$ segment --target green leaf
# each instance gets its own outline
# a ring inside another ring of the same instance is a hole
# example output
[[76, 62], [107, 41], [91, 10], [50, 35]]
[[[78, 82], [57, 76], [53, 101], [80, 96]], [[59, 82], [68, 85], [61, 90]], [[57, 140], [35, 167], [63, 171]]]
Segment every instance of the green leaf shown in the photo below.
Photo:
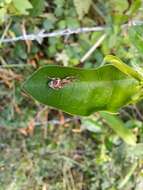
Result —
[[0, 8], [0, 23], [4, 21], [5, 20], [6, 10], [5, 8]]
[[129, 168], [127, 173], [126, 176], [124, 176], [120, 183], [119, 182], [118, 189], [120, 190], [124, 189], [123, 188], [127, 183], [131, 177], [135, 172], [136, 169], [138, 165], [138, 164], [137, 160], [136, 162], [132, 164], [130, 168]]
[[143, 159], [143, 143], [137, 143], [136, 146], [126, 146], [125, 149], [126, 157], [129, 159]]
[[43, 13], [45, 5], [45, 0], [31, 0], [31, 5], [32, 3], [33, 8], [30, 12], [30, 15], [33, 16], [39, 16]]
[[116, 67], [122, 72], [134, 78], [139, 81], [142, 81], [143, 79], [142, 75], [140, 75], [137, 71], [130, 67], [119, 59], [118, 57], [112, 55], [108, 55], [104, 58], [104, 62], [109, 62], [111, 63]]
[[133, 147], [131, 146], [132, 147], [128, 146], [126, 148], [126, 156], [130, 158], [138, 158], [142, 159], [143, 157], [143, 143], [137, 143], [139, 144], [135, 144], [137, 145]]
[[94, 119], [88, 118], [83, 118], [82, 121], [82, 129], [85, 129], [91, 132], [98, 133], [100, 133], [102, 130], [102, 126], [97, 123], [97, 121], [92, 120]]
[[129, 30], [129, 36], [130, 40], [132, 43], [137, 49], [140, 53], [143, 53], [143, 27], [141, 26], [132, 26], [134, 27], [130, 27]]
[[126, 0], [122, 1], [114, 0], [109, 0], [109, 7], [111, 7], [111, 10], [120, 14], [122, 14], [124, 11], [125, 10], [128, 8], [128, 1]]
[[128, 12], [126, 13], [131, 16], [136, 13], [137, 13], [137, 12], [141, 6], [142, 4], [141, 0], [134, 0], [136, 1], [132, 1], [131, 4], [131, 5]]
[[81, 0], [74, 0], [74, 4], [78, 15], [80, 20], [82, 19], [84, 15], [88, 13], [90, 6], [92, 2], [92, 0], [83, 0], [85, 1]]
[[[103, 111], [117, 112], [118, 109], [127, 104], [131, 103], [135, 95], [139, 92], [140, 85], [139, 81], [121, 71], [113, 65], [109, 64], [104, 66], [97, 69], [87, 69], [64, 67], [52, 65], [45, 66], [36, 71], [24, 84], [24, 89], [33, 97], [37, 100], [44, 104], [60, 109], [71, 114], [81, 115], [86, 116], [98, 111], [105, 110]], [[74, 79], [60, 89], [53, 89], [48, 85], [51, 84], [52, 78], [66, 79], [67, 76]]]
[[120, 137], [128, 144], [133, 145], [137, 144], [136, 143], [136, 137], [129, 129], [125, 127], [124, 123], [116, 116], [112, 115], [108, 113], [106, 113], [100, 112], [100, 115], [105, 119], [108, 124], [119, 136]]
[[66, 19], [66, 23], [67, 27], [72, 28], [76, 28], [80, 27], [80, 25], [77, 19], [76, 18], [68, 17]]
[[32, 7], [31, 3], [27, 0], [22, 0], [24, 1], [20, 0], [22, 1], [18, 0], [13, 0], [13, 3], [15, 7], [20, 14], [28, 14], [28, 11], [27, 10], [32, 8]]

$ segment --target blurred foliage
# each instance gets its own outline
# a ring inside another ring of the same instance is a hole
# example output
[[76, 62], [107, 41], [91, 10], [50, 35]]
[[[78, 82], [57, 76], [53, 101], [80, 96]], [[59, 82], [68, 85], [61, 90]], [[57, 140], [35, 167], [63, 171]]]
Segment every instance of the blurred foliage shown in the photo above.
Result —
[[[112, 54], [118, 56], [126, 63], [142, 73], [143, 60], [142, 49], [142, 25], [138, 26], [132, 26], [132, 20], [142, 21], [143, 17], [142, 11], [143, 7], [141, 0], [123, 0], [119, 1], [115, 0], [88, 0], [84, 1], [78, 0], [43, 0], [39, 1], [33, 0], [0, 0], [0, 36], [7, 38], [22, 35], [24, 33], [34, 33], [42, 29], [48, 32], [68, 28], [72, 28], [98, 26], [107, 26], [106, 31], [74, 35], [66, 37], [57, 37], [44, 39], [43, 43], [40, 46], [37, 42], [25, 41], [21, 41], [14, 43], [1, 43], [0, 48], [0, 154], [0, 190], [80, 190], [143, 190], [143, 154], [142, 150], [143, 144], [143, 103], [140, 102], [136, 105], [124, 107], [116, 117], [108, 118], [97, 112], [88, 118], [72, 117], [59, 111], [48, 108], [36, 102], [26, 95], [22, 90], [21, 85], [26, 78], [35, 70], [41, 66], [48, 64], [54, 64], [68, 66], [78, 66], [88, 68], [94, 68], [99, 66], [106, 54]], [[117, 126], [118, 121], [126, 128], [131, 129], [137, 139], [137, 144], [134, 146], [127, 145], [112, 129], [113, 125]], [[97, 41], [103, 33], [107, 33], [107, 37], [102, 43], [84, 63], [80, 63], [80, 60]]]
[[74, 4], [78, 15], [80, 20], [84, 17], [84, 14], [85, 16], [88, 12], [92, 2], [92, 0], [87, 0], [83, 1], [79, 0], [74, 0]]
[[31, 3], [27, 0], [23, 1], [15, 0], [1, 0], [0, 3], [0, 21], [3, 23], [5, 20], [6, 19], [12, 15], [24, 15], [28, 14], [28, 11], [27, 10], [32, 8], [32, 7]]

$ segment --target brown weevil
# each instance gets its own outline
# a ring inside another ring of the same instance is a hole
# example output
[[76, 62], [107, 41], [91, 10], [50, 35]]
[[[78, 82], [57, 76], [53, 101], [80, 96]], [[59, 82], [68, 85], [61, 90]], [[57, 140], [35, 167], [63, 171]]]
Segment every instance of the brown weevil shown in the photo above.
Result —
[[49, 77], [50, 81], [48, 84], [49, 87], [55, 90], [57, 90], [61, 89], [65, 86], [73, 82], [75, 79], [73, 76], [70, 76], [62, 79], [58, 77], [59, 78], [50, 78]]

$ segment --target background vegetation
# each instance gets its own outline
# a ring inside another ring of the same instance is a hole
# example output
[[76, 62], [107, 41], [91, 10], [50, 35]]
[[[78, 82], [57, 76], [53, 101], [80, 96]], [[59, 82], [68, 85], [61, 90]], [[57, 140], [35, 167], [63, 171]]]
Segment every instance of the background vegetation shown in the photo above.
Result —
[[[35, 70], [41, 66], [47, 64], [56, 64], [65, 66], [69, 66], [89, 68], [94, 68], [100, 65], [105, 55], [110, 54], [116, 55], [128, 64], [141, 72], [143, 57], [143, 34], [142, 19], [143, 5], [141, 0], [84, 0], [26, 0], [22, 1], [18, 0], [0, 0], [0, 105], [0, 190], [109, 190], [143, 190], [143, 172], [142, 168], [143, 164], [143, 103], [139, 101], [138, 105], [128, 106], [120, 110], [118, 116], [112, 116], [96, 113], [89, 117], [83, 118], [69, 115], [40, 104], [32, 99], [23, 92], [22, 87], [23, 81]], [[41, 44], [35, 41], [21, 41], [9, 43], [2, 43], [4, 38], [11, 38], [28, 33], [36, 33], [44, 29], [47, 32], [69, 28], [92, 27], [95, 26], [103, 26], [107, 28], [100, 32], [82, 33], [64, 37], [45, 38]], [[131, 146], [127, 144], [126, 135], [119, 137], [119, 131], [113, 131], [114, 127], [119, 125], [131, 129], [137, 139], [137, 146]], [[102, 43], [84, 62], [80, 62], [84, 56], [103, 34], [109, 34]], [[133, 25], [135, 20], [137, 25]]]

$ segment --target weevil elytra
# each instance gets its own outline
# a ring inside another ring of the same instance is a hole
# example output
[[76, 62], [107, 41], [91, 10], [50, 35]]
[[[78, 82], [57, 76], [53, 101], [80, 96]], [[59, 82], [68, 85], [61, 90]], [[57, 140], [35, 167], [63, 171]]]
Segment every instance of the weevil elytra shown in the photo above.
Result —
[[75, 77], [71, 76], [66, 77], [61, 79], [62, 78], [50, 78], [49, 77], [50, 81], [48, 84], [49, 87], [55, 90], [57, 90], [61, 89], [65, 86], [71, 83], [75, 80]]

